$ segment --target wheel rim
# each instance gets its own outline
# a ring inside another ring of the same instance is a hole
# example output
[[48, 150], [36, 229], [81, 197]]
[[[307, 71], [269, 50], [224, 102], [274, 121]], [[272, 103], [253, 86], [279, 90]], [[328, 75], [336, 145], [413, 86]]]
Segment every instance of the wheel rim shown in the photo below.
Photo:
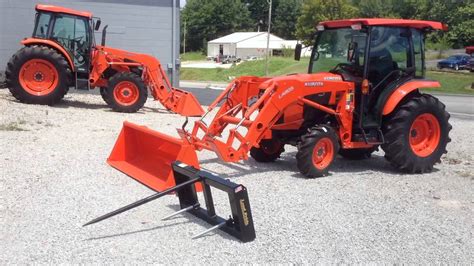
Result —
[[24, 90], [33, 95], [41, 96], [46, 95], [52, 92], [57, 87], [58, 83], [58, 72], [52, 63], [48, 61], [41, 59], [31, 59], [23, 64], [20, 70], [19, 75], [19, 81]]
[[329, 165], [333, 159], [334, 153], [334, 149], [332, 141], [327, 137], [325, 137], [321, 139], [315, 144], [313, 151], [312, 160], [315, 167], [321, 170], [324, 169], [329, 166]]
[[436, 149], [440, 141], [441, 131], [440, 126], [438, 120], [434, 115], [427, 113], [420, 115], [414, 120], [410, 129], [410, 134], [409, 138], [410, 146], [412, 150], [417, 156], [422, 157], [426, 157], [432, 154]]
[[117, 84], [114, 89], [114, 97], [117, 103], [121, 105], [127, 106], [132, 105], [138, 100], [139, 96], [139, 90], [137, 86], [132, 82], [128, 81], [122, 81]]

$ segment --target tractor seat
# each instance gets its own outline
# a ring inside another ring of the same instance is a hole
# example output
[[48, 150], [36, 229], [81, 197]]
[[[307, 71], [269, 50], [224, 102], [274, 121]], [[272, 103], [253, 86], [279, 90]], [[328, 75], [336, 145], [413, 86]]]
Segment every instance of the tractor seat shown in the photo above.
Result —
[[393, 60], [391, 53], [385, 48], [376, 52], [371, 52], [369, 58], [369, 72], [368, 77], [370, 82], [375, 86], [391, 72], [397, 68]]

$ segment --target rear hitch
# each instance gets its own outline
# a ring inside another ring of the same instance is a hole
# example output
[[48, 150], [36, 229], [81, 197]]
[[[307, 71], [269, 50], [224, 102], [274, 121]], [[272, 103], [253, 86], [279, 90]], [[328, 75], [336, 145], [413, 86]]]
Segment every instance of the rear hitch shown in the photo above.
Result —
[[[165, 195], [176, 192], [180, 203], [180, 210], [162, 219], [165, 220], [181, 213], [187, 212], [205, 221], [213, 226], [205, 231], [194, 236], [193, 238], [197, 238], [205, 234], [214, 230], [219, 229], [233, 236], [243, 242], [249, 242], [254, 240], [256, 236], [248, 196], [247, 190], [244, 186], [219, 177], [212, 173], [194, 168], [179, 161], [172, 162], [173, 175], [175, 180], [176, 186], [167, 189], [125, 206], [90, 221], [83, 226], [85, 226], [99, 222], [159, 198]], [[226, 219], [221, 217], [216, 214], [211, 191], [211, 187], [224, 191], [228, 194], [231, 208], [231, 215]], [[196, 188], [194, 184], [199, 182], [202, 186], [206, 208], [202, 208], [198, 200]]]

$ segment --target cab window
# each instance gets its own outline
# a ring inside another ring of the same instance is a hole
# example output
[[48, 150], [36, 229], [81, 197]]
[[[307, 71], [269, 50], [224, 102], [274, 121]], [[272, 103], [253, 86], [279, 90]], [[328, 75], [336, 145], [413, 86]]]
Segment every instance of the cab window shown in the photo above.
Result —
[[77, 67], [82, 66], [87, 63], [90, 43], [89, 37], [87, 29], [87, 21], [84, 19], [75, 17], [67, 16], [57, 16], [55, 20], [54, 26], [51, 38], [60, 44], [67, 49], [72, 54], [74, 58], [74, 62]]
[[51, 16], [51, 14], [49, 13], [38, 13], [36, 20], [36, 24], [35, 31], [33, 35], [33, 37], [40, 38], [47, 38], [48, 30], [50, 22]]
[[424, 60], [423, 55], [423, 46], [424, 44], [423, 39], [423, 35], [419, 30], [413, 29], [412, 30], [412, 37], [414, 49], [414, 55], [416, 71], [415, 77], [420, 78], [424, 76], [424, 70], [425, 72], [423, 61]]

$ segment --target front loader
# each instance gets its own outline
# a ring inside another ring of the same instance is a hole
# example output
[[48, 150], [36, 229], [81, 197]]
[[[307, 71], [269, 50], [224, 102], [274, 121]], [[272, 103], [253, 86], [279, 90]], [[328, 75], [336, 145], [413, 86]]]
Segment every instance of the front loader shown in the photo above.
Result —
[[[439, 82], [424, 79], [424, 35], [434, 30], [446, 30], [446, 26], [438, 22], [394, 19], [350, 19], [318, 23], [307, 74], [295, 74], [270, 78], [247, 76], [235, 79], [207, 109], [206, 113], [195, 122], [192, 128], [186, 129], [187, 120], [178, 131], [178, 137], [168, 136], [145, 127], [126, 122], [108, 160], [109, 164], [155, 190], [164, 191], [175, 184], [172, 166], [175, 160], [194, 168], [199, 168], [196, 151], [207, 150], [215, 152], [219, 158], [226, 162], [235, 162], [248, 159], [249, 155], [259, 162], [275, 162], [283, 151], [286, 144], [297, 146], [296, 164], [302, 175], [309, 178], [326, 176], [337, 154], [349, 159], [365, 159], [380, 147], [384, 150], [386, 159], [397, 169], [403, 172], [418, 173], [430, 172], [446, 151], [451, 125], [444, 105], [436, 97], [423, 93], [420, 89], [439, 87]], [[301, 48], [299, 44], [295, 50], [295, 59], [299, 60]]]
[[94, 37], [94, 31], [99, 29], [101, 21], [90, 13], [56, 6], [37, 4], [36, 9], [36, 16], [33, 36], [20, 41], [25, 46], [14, 54], [6, 66], [6, 84], [13, 96], [21, 102], [28, 103], [54, 105], [62, 99], [71, 87], [84, 90], [99, 88], [103, 99], [113, 110], [120, 112], [136, 112], [145, 104], [149, 90], [155, 100], [159, 101], [167, 110], [186, 116], [202, 116], [203, 110], [196, 98], [188, 92], [172, 87], [170, 82], [159, 60], [149, 55], [130, 52], [105, 46], [106, 32], [107, 26], [103, 27], [101, 45], [96, 45]]

